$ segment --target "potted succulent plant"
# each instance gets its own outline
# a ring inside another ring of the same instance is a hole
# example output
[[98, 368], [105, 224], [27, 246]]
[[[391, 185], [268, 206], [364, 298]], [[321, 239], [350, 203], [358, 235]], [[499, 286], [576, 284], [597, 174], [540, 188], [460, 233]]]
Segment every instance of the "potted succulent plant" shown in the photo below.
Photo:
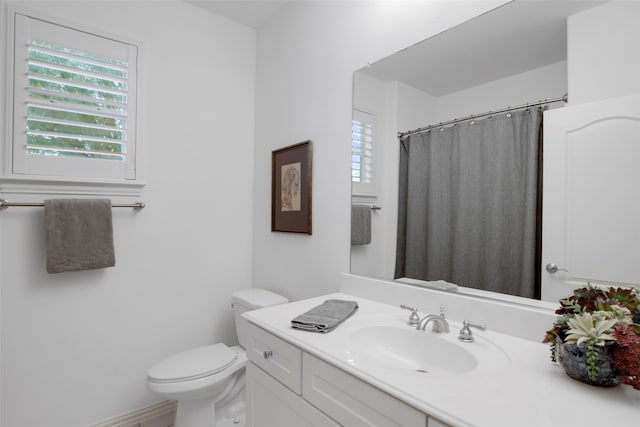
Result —
[[551, 360], [561, 364], [569, 376], [589, 384], [604, 386], [613, 386], [622, 382], [640, 390], [640, 297], [635, 289], [612, 288], [606, 289], [589, 285], [575, 290], [572, 295], [560, 301], [560, 307], [555, 313], [559, 315], [554, 323], [553, 328], [547, 331], [544, 342], [551, 344]]

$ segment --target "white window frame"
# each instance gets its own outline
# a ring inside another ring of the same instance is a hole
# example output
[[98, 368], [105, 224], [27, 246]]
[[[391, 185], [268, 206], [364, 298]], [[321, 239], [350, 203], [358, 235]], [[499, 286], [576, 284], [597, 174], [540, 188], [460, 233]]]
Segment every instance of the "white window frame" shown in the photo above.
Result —
[[[368, 123], [372, 126], [373, 132], [371, 163], [371, 183], [355, 182], [352, 179], [352, 195], [355, 196], [366, 199], [373, 199], [377, 197], [376, 192], [376, 175], [377, 171], [376, 160], [376, 141], [378, 137], [378, 133], [376, 121], [377, 117], [375, 113], [372, 111], [358, 107], [353, 107], [352, 114], [352, 120], [357, 120]], [[372, 120], [361, 120], [362, 116], [367, 116]]]
[[[4, 132], [0, 135], [3, 139], [2, 153], [4, 157], [0, 163], [0, 193], [8, 200], [12, 195], [37, 194], [120, 196], [140, 197], [144, 186], [142, 162], [142, 149], [141, 94], [140, 80], [142, 82], [140, 69], [142, 48], [141, 43], [120, 36], [116, 36], [57, 18], [50, 17], [26, 8], [21, 5], [3, 3], [0, 8], [0, 20], [4, 25], [4, 33], [2, 38], [6, 41], [0, 50], [6, 62], [4, 69], [0, 71], [0, 80], [5, 81], [0, 93], [5, 101], [0, 107], [5, 110], [0, 114], [0, 119]], [[71, 166], [63, 166], [75, 168], [76, 176], [26, 173], [14, 162], [16, 150], [24, 149], [24, 144], [18, 148], [19, 138], [14, 138], [14, 133], [22, 131], [14, 127], [14, 90], [19, 79], [14, 75], [16, 50], [15, 20], [16, 15], [22, 15], [62, 27], [137, 47], [137, 59], [134, 64], [130, 64], [130, 68], [135, 67], [136, 75], [130, 93], [137, 99], [131, 113], [132, 119], [131, 128], [127, 130], [129, 137], [127, 148], [127, 164], [123, 169], [123, 174], [116, 176], [107, 174], [103, 176], [96, 176], [95, 170], [101, 168], [97, 160], [72, 159]]]

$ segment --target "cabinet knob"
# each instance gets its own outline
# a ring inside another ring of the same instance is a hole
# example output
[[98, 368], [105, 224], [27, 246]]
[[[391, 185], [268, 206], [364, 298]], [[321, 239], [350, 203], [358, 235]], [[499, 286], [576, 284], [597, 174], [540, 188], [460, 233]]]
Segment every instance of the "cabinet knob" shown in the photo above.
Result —
[[273, 356], [273, 352], [270, 350], [265, 350], [263, 353], [263, 357], [265, 360], [271, 358], [269, 357]]

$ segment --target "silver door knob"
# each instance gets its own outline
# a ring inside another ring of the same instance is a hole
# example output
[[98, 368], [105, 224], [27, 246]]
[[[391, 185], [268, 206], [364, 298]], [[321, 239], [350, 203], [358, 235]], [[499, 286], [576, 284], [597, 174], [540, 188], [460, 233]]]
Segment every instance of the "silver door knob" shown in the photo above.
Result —
[[568, 272], [568, 270], [561, 268], [559, 268], [557, 264], [553, 263], [548, 263], [545, 267], [546, 271], [549, 273], [553, 274], [559, 271], [563, 271]]

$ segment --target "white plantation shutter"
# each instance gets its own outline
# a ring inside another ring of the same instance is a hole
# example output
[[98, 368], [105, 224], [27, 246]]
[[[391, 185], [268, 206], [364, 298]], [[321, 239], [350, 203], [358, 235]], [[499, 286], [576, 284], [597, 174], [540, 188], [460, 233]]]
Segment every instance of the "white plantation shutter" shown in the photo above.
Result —
[[18, 174], [113, 179], [135, 179], [136, 91], [137, 47], [132, 45], [21, 15], [15, 14], [14, 126], [13, 173]]
[[352, 189], [355, 194], [374, 194], [374, 117], [372, 114], [359, 110], [354, 109], [352, 121]]
[[[27, 153], [34, 154], [84, 157], [118, 160], [126, 160], [127, 110], [127, 64], [119, 61], [112, 61], [47, 43], [31, 40], [28, 45], [27, 104]], [[111, 66], [110, 62], [114, 63], [120, 67]]]

